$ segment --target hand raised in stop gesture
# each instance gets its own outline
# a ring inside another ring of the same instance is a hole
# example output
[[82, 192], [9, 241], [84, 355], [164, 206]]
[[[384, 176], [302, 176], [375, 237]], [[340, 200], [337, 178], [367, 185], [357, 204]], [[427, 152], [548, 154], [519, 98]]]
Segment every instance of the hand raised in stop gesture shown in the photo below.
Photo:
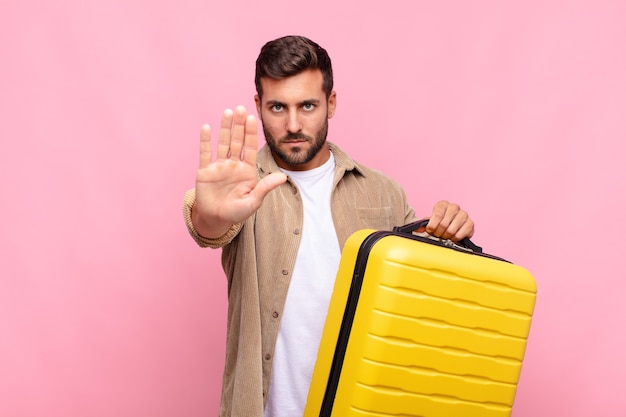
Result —
[[212, 160], [211, 129], [209, 125], [202, 125], [200, 139], [200, 162], [196, 177], [196, 199], [192, 211], [192, 221], [197, 233], [208, 238], [216, 238], [222, 236], [234, 224], [244, 221], [260, 207], [265, 196], [272, 190], [287, 180], [283, 173], [272, 173], [258, 181], [256, 162], [258, 137], [258, 128], [256, 116], [248, 115], [244, 106], [238, 106], [234, 112], [229, 109], [225, 110], [222, 116], [217, 149], [217, 158]]

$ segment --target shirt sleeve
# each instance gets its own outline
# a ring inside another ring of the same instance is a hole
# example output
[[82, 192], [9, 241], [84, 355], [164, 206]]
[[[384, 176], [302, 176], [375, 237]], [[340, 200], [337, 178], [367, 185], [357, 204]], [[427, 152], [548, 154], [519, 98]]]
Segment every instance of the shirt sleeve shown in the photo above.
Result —
[[191, 189], [186, 192], [183, 201], [183, 217], [188, 230], [191, 236], [200, 247], [219, 248], [224, 246], [232, 241], [237, 235], [241, 229], [243, 223], [234, 224], [224, 235], [218, 238], [207, 238], [199, 234], [194, 227], [191, 218], [191, 213], [195, 200], [195, 189]]

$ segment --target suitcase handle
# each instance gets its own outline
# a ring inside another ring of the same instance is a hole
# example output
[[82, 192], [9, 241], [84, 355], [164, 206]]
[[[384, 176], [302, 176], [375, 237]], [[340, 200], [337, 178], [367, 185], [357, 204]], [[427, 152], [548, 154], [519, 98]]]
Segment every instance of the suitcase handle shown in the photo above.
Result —
[[[395, 226], [392, 231], [407, 234], [411, 234], [415, 231], [425, 227], [428, 223], [429, 219], [427, 218], [410, 223], [403, 226]], [[470, 239], [466, 237], [456, 243], [476, 253], [483, 253], [482, 248], [473, 243]]]

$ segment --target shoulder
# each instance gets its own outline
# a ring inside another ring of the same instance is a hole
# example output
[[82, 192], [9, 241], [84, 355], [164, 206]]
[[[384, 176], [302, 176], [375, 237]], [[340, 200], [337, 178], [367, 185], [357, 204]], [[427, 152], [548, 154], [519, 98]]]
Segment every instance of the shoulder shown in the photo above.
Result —
[[404, 190], [398, 181], [379, 170], [359, 164], [360, 169], [363, 174], [364, 179], [369, 186], [376, 187], [383, 193], [387, 192], [393, 194], [404, 194]]
[[395, 189], [401, 189], [401, 187], [397, 181], [381, 171], [363, 164], [353, 159], [336, 145], [329, 142], [329, 146], [335, 157], [337, 167], [344, 168], [346, 172], [350, 171], [355, 173], [358, 177], [362, 177], [365, 182], [378, 183], [390, 186]]

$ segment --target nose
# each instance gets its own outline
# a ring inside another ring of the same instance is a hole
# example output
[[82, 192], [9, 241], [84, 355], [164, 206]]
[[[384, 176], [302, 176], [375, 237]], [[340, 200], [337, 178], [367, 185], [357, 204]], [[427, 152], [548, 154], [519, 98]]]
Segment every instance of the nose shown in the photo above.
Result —
[[298, 114], [297, 109], [291, 109], [288, 113], [286, 123], [286, 128], [288, 132], [293, 133], [297, 133], [301, 131], [302, 127], [302, 126], [300, 122]]

